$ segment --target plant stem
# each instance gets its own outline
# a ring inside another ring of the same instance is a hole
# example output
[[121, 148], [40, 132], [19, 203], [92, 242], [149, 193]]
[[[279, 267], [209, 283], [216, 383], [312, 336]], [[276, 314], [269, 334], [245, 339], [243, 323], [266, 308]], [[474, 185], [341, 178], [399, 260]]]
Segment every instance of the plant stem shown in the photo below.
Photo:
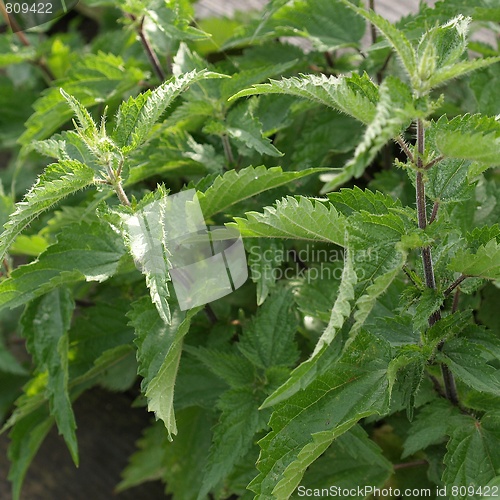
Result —
[[424, 170], [428, 170], [436, 164], [444, 159], [444, 156], [442, 155], [440, 155], [433, 160], [428, 163], [424, 168], [426, 169]]
[[[377, 35], [375, 25], [374, 27], [373, 23], [370, 23], [371, 45], [375, 44], [376, 42]], [[369, 8], [373, 11], [375, 11], [375, 0], [369, 0]]]
[[449, 296], [457, 286], [458, 286], [469, 276], [465, 275], [462, 275], [454, 281], [445, 291], [444, 293], [445, 297]]
[[121, 203], [126, 206], [131, 206], [131, 204], [122, 186], [121, 182], [118, 179], [113, 185], [114, 188]]
[[224, 135], [221, 136], [221, 138], [226, 159], [230, 166], [235, 164], [235, 161], [231, 146], [229, 140], [228, 136], [224, 134]]
[[404, 140], [401, 136], [398, 136], [393, 139], [400, 145], [400, 146], [403, 151], [404, 152], [411, 163], [415, 163], [415, 161], [413, 155], [408, 146]]
[[[421, 170], [423, 165], [423, 156], [425, 148], [425, 134], [422, 120], [417, 120], [417, 156], [416, 160], [417, 164], [416, 185], [416, 200], [418, 220], [418, 225], [421, 230], [427, 228], [427, 214], [425, 194], [425, 187], [423, 178], [423, 174]], [[434, 274], [430, 247], [424, 247], [422, 250], [422, 256], [423, 264], [426, 286], [435, 289], [436, 287]], [[437, 317], [431, 322], [432, 315], [429, 321], [430, 327], [437, 321]]]
[[161, 82], [165, 81], [166, 77], [165, 73], [162, 68], [159, 60], [150, 43], [145, 34], [143, 29], [144, 17], [141, 20], [139, 28], [139, 36], [142, 44], [150, 60], [154, 70]]
[[[165, 73], [161, 66], [161, 64], [156, 53], [151, 45], [144, 32], [143, 26], [145, 17], [142, 17], [139, 24], [138, 29], [138, 33], [139, 37], [147, 56], [150, 61], [155, 73], [161, 82], [165, 81], [166, 77]], [[136, 17], [131, 14], [126, 14], [132, 21], [136, 21]]]
[[[425, 188], [422, 171], [423, 167], [423, 158], [425, 150], [425, 133], [423, 121], [420, 119], [417, 120], [417, 161], [416, 165], [417, 169], [416, 182], [416, 199], [418, 219], [418, 224], [420, 229], [425, 229], [427, 225], [427, 218], [425, 194]], [[456, 405], [459, 405], [458, 395], [453, 375], [445, 364], [441, 364], [441, 370], [445, 388], [446, 398]], [[429, 246], [422, 248], [422, 257], [426, 286], [429, 288], [436, 289], [435, 277], [433, 267], [431, 250]], [[441, 319], [441, 314], [439, 310], [431, 315], [428, 320], [429, 326], [432, 326]], [[441, 349], [443, 344], [438, 347]]]
[[436, 219], [439, 208], [439, 203], [440, 202], [436, 201], [433, 206], [433, 209], [429, 220], [429, 224], [431, 224]]
[[406, 462], [392, 465], [395, 470], [406, 468], [409, 468], [421, 466], [428, 465], [428, 464], [427, 460], [421, 459], [423, 460], [418, 460], [411, 462]]
[[206, 314], [209, 320], [212, 325], [216, 324], [218, 321], [217, 315], [215, 313], [212, 308], [209, 304], [206, 304], [204, 308]]
[[452, 374], [447, 365], [443, 363], [441, 366], [441, 371], [445, 387], [446, 398], [453, 404], [461, 408], [460, 402], [459, 404], [458, 394], [453, 374]]
[[[124, 190], [122, 185], [120, 176], [118, 172], [113, 169], [110, 165], [106, 165], [106, 169], [109, 182], [112, 186], [116, 193], [121, 203], [126, 206], [132, 206]], [[122, 161], [119, 168], [121, 170]]]

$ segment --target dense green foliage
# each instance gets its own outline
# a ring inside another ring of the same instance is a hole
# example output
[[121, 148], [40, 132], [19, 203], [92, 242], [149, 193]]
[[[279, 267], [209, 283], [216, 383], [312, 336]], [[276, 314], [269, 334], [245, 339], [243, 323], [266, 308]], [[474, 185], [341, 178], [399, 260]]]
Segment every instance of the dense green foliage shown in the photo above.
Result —
[[[262, 12], [228, 19], [195, 19], [190, 0], [85, 0], [63, 32], [43, 26], [19, 36], [0, 34], [0, 149], [7, 162], [0, 182], [0, 262], [0, 421], [12, 440], [9, 452], [14, 499], [18, 499], [29, 465], [51, 427], [56, 425], [78, 465], [78, 446], [72, 402], [95, 384], [121, 392], [140, 380], [142, 396], [136, 401], [157, 417], [139, 442], [118, 490], [160, 477], [175, 499], [231, 498], [294, 499], [303, 488], [430, 488], [447, 488], [447, 498], [485, 498], [500, 485], [500, 233], [500, 48], [468, 39], [470, 29], [497, 34], [500, 11], [495, 2], [447, 0], [426, 6], [394, 25], [354, 0], [272, 0]], [[171, 253], [158, 216], [147, 211], [184, 189], [195, 189], [207, 224], [238, 228], [245, 242], [251, 278], [239, 290], [204, 307], [181, 311], [167, 269]], [[8, 347], [16, 337], [23, 337], [31, 362], [17, 360]], [[139, 213], [150, 222], [133, 231], [127, 221]], [[366, 25], [376, 37], [368, 47], [361, 45]], [[90, 35], [80, 24], [84, 18], [95, 25]]]

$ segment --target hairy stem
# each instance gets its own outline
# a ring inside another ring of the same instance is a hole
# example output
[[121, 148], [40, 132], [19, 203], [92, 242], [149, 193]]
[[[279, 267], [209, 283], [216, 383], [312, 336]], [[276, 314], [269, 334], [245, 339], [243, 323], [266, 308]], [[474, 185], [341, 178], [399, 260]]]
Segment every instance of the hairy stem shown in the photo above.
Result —
[[445, 387], [446, 397], [450, 402], [459, 407], [461, 406], [459, 402], [457, 389], [453, 375], [449, 369], [448, 366], [443, 363], [441, 366], [441, 371]]
[[405, 141], [402, 136], [398, 136], [394, 138], [394, 140], [401, 148], [411, 163], [415, 163], [415, 161], [413, 155]]
[[458, 278], [452, 283], [450, 285], [445, 291], [444, 293], [445, 297], [449, 296], [457, 286], [458, 286], [469, 276], [465, 275], [462, 275]]
[[131, 204], [126, 194], [120, 181], [119, 180], [113, 184], [113, 186], [118, 197], [121, 203], [126, 206], [131, 206]]
[[[121, 203], [126, 206], [132, 206], [123, 188], [121, 179], [118, 171], [115, 171], [110, 165], [106, 165], [107, 176], [109, 183], [115, 191]], [[119, 171], [121, 171], [121, 167], [122, 163], [120, 163]]]
[[444, 155], [440, 155], [433, 160], [428, 163], [424, 168], [426, 169], [424, 170], [428, 170], [431, 168], [436, 164], [444, 159]]
[[[425, 187], [423, 177], [423, 160], [425, 149], [425, 131], [423, 122], [420, 118], [417, 122], [417, 152], [416, 165], [417, 169], [416, 182], [416, 199], [418, 219], [418, 224], [420, 229], [425, 229], [427, 225], [427, 216], [425, 194]], [[441, 364], [441, 369], [445, 390], [446, 396], [454, 405], [459, 405], [457, 390], [453, 375], [445, 364]], [[422, 250], [422, 259], [426, 286], [435, 290], [436, 284], [432, 260], [432, 256], [430, 247], [424, 247]], [[433, 325], [442, 318], [439, 310], [431, 315], [428, 320], [429, 326]], [[442, 343], [439, 348], [442, 349]]]
[[436, 219], [439, 208], [439, 203], [440, 202], [436, 201], [433, 206], [433, 209], [429, 220], [429, 224], [431, 224]]

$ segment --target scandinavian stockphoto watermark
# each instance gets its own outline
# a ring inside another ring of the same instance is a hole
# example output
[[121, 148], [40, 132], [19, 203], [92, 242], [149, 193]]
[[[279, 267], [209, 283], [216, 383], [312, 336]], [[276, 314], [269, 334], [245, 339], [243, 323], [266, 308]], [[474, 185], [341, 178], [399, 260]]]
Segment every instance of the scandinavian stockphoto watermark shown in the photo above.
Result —
[[[328, 280], [341, 281], [346, 256], [344, 248], [319, 246], [312, 244], [308, 244], [298, 249], [272, 245], [265, 248], [259, 245], [247, 245], [247, 250], [251, 277], [254, 282], [260, 281], [275, 282], [283, 279], [290, 280], [295, 280], [299, 279], [307, 283], [311, 283], [317, 280]], [[358, 281], [366, 278], [367, 269], [365, 263], [378, 261], [378, 249], [373, 247], [350, 252]]]
[[169, 272], [181, 310], [186, 310], [215, 300], [225, 296], [242, 286], [248, 278], [247, 260], [240, 233], [235, 229], [223, 227], [207, 227], [200, 205], [194, 188], [152, 202], [137, 213], [126, 219], [127, 234], [134, 243], [132, 251], [136, 263], [145, 274], [166, 276]]
[[55, 20], [63, 16], [76, 6], [78, 0], [73, 1], [67, 0], [40, 0], [36, 1], [30, 0], [12, 0], [6, 1], [0, 0], [0, 8], [6, 21], [8, 20], [11, 29], [15, 32], [23, 31]]

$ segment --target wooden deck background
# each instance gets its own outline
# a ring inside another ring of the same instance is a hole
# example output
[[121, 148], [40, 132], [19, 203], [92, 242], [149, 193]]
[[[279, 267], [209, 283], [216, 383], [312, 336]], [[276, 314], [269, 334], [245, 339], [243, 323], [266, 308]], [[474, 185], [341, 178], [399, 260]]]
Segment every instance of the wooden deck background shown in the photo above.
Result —
[[[110, 394], [98, 389], [94, 389], [84, 395], [76, 402], [75, 407], [81, 456], [81, 465], [79, 470], [74, 468], [64, 443], [56, 430], [52, 430], [28, 472], [22, 496], [23, 500], [109, 500], [147, 499], [153, 500], [166, 498], [163, 492], [163, 487], [159, 482], [151, 483], [117, 495], [113, 495], [113, 489], [120, 479], [120, 473], [126, 464], [129, 455], [135, 448], [135, 441], [139, 438], [142, 428], [148, 425], [151, 417], [141, 409], [134, 409], [130, 407], [133, 398], [125, 394]], [[236, 10], [259, 9], [267, 0], [200, 0], [197, 4], [197, 14], [200, 18], [210, 16], [232, 16]], [[418, 0], [375, 0], [376, 10], [389, 20], [396, 21], [405, 15], [418, 10]], [[3, 434], [0, 438], [0, 500], [10, 500], [10, 484], [7, 480], [8, 462], [6, 456], [8, 438]], [[428, 0], [427, 4], [433, 4], [436, 0]]]
[[[199, 0], [197, 3], [197, 15], [200, 17], [206, 17], [215, 15], [222, 16], [231, 16], [236, 11], [259, 9], [269, 1], [267, 0]], [[395, 21], [411, 12], [417, 12], [419, 3], [418, 0], [375, 0], [375, 10], [386, 18], [391, 21]], [[437, 0], [428, 0], [424, 2], [430, 5], [434, 5]]]

